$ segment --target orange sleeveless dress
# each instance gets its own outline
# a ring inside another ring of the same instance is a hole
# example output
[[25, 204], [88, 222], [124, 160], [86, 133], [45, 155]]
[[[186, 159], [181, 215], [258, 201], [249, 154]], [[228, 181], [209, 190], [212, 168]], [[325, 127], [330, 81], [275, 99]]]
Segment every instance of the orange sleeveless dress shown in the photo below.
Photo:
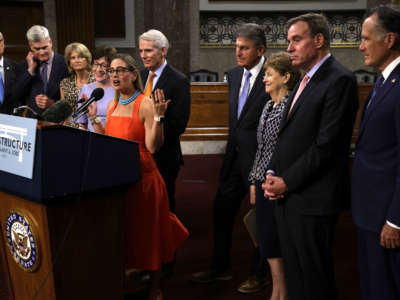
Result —
[[188, 231], [175, 215], [169, 211], [169, 207], [168, 196], [165, 184], [158, 170], [152, 155], [145, 147], [145, 130], [144, 125], [141, 121], [138, 114], [140, 105], [144, 98], [143, 94], [140, 94], [134, 102], [132, 117], [116, 116], [111, 116], [117, 104], [116, 102], [107, 113], [107, 120], [105, 128], [105, 134], [112, 136], [138, 142], [139, 144], [141, 175], [141, 180], [133, 186], [129, 188], [126, 201], [126, 232], [127, 246], [126, 269], [131, 269], [156, 270], [160, 268], [162, 262], [168, 262], [172, 260], [176, 251], [183, 243], [189, 235]]

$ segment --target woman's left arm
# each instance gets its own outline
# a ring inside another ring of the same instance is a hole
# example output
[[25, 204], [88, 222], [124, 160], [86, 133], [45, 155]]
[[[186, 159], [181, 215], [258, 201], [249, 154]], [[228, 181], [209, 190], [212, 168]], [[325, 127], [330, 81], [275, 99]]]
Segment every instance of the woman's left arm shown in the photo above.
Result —
[[164, 116], [166, 111], [170, 100], [166, 100], [163, 91], [157, 88], [152, 98], [148, 99], [148, 98], [143, 101], [139, 112], [142, 114], [143, 118], [141, 117], [142, 121], [144, 118], [145, 136], [145, 144], [149, 152], [153, 154], [158, 151], [163, 144], [164, 140], [164, 124], [163, 126]]

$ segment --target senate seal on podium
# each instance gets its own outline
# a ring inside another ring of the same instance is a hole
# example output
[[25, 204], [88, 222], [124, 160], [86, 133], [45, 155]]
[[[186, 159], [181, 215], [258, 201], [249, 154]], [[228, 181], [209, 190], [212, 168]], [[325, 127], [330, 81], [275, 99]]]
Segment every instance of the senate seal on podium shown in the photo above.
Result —
[[18, 212], [12, 211], [8, 217], [6, 223], [5, 229], [9, 248], [14, 259], [19, 266], [23, 269], [28, 272], [33, 272], [38, 267], [39, 261], [39, 255], [38, 240], [34, 233], [31, 226], [33, 226], [28, 217]]

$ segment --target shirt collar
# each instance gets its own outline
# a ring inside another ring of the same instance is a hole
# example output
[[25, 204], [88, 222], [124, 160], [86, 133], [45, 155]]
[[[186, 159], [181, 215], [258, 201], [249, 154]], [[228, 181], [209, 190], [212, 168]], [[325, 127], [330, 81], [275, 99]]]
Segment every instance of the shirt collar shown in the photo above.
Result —
[[[263, 67], [265, 59], [265, 58], [266, 57], [262, 56], [258, 63], [252, 68], [249, 70], [245, 69], [248, 71], [252, 74], [251, 78], [256, 78]], [[245, 71], [243, 74], [244, 77], [245, 73]]]
[[4, 57], [3, 55], [0, 59], [0, 67], [4, 67]]
[[155, 73], [157, 78], [159, 78], [161, 75], [167, 64], [167, 60], [165, 59], [163, 64], [156, 70], [153, 72]]
[[46, 61], [41, 64], [46, 63], [47, 63], [48, 66], [51, 66], [54, 58], [54, 52], [52, 52], [49, 59]]
[[400, 56], [399, 56], [391, 62], [382, 72], [382, 75], [385, 81], [388, 77], [389, 77], [392, 72], [400, 63]]
[[317, 63], [311, 68], [309, 72], [307, 72], [307, 74], [310, 78], [311, 79], [313, 75], [317, 72], [320, 67], [331, 55], [331, 53], [329, 53], [324, 57]]

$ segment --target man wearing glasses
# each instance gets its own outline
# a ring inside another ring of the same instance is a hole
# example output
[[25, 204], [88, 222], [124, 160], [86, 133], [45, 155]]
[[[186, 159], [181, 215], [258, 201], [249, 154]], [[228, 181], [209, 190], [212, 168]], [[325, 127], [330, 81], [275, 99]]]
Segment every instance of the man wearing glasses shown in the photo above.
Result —
[[[59, 85], [62, 79], [68, 76], [68, 70], [63, 56], [52, 51], [52, 42], [47, 28], [39, 25], [34, 25], [28, 30], [26, 35], [30, 49], [25, 60], [19, 65], [17, 75], [17, 80], [13, 91], [15, 98], [27, 105], [34, 111], [39, 114], [60, 99]], [[32, 112], [28, 112], [28, 116], [32, 116]]]

